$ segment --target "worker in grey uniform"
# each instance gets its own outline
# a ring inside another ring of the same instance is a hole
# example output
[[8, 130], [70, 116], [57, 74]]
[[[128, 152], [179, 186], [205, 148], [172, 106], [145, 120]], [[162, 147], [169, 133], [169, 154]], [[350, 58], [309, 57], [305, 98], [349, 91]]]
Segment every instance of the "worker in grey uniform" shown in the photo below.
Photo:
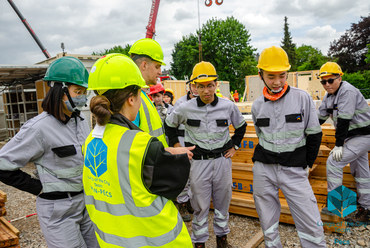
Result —
[[[328, 186], [327, 191], [329, 192], [342, 185], [343, 169], [349, 162], [351, 172], [356, 182], [359, 206], [355, 217], [346, 219], [349, 222], [361, 222], [370, 224], [370, 177], [368, 155], [370, 148], [370, 108], [365, 99], [359, 90], [347, 82], [342, 80], [343, 73], [339, 65], [334, 62], [327, 62], [320, 68], [319, 77], [324, 88], [327, 92], [318, 111], [320, 123], [321, 125], [330, 117], [333, 119], [336, 130], [335, 135], [335, 146], [330, 153], [326, 165]], [[331, 214], [326, 207], [322, 209], [322, 213]]]
[[[20, 130], [0, 151], [0, 181], [24, 191], [37, 195], [36, 207], [41, 229], [48, 247], [53, 248], [77, 247], [82, 248], [99, 247], [91, 221], [85, 207], [82, 179], [84, 160], [82, 153], [82, 146], [90, 131], [87, 121], [80, 110], [87, 102], [86, 89], [88, 85], [88, 72], [80, 60], [67, 56], [58, 59], [51, 63], [46, 72], [44, 79], [51, 87], [42, 103], [43, 112], [25, 123]], [[36, 164], [39, 180], [20, 170], [29, 162]]]
[[[191, 205], [190, 200], [191, 191], [190, 188], [190, 181], [189, 181], [184, 189], [179, 195], [177, 198], [177, 202], [179, 205], [179, 211], [184, 221], [184, 222], [188, 222], [192, 220], [190, 214], [193, 214], [194, 210]], [[189, 90], [186, 95], [183, 96], [178, 99], [175, 104], [172, 110], [173, 111], [181, 104], [190, 100], [198, 96], [198, 93], [195, 84], [191, 84], [189, 80], [186, 84], [189, 84]], [[185, 132], [185, 126], [182, 124], [180, 124], [177, 129], [178, 144], [177, 142], [176, 146], [186, 147], [185, 146], [184, 140]], [[191, 75], [190, 80], [192, 77]]]
[[322, 133], [313, 101], [308, 93], [302, 90], [287, 85], [287, 72], [291, 67], [286, 53], [282, 48], [273, 46], [263, 50], [259, 58], [258, 64], [259, 74], [265, 85], [262, 96], [255, 100], [252, 106], [252, 116], [259, 142], [255, 149], [252, 159], [254, 163], [253, 172], [253, 197], [264, 235], [265, 247], [282, 247], [278, 230], [281, 207], [279, 200], [279, 190], [280, 188], [288, 203], [300, 240], [301, 245], [305, 248], [320, 247], [326, 247], [325, 238], [322, 225], [320, 226], [321, 218], [316, 199], [308, 179], [308, 173], [316, 158], [321, 142]]
[[[217, 237], [217, 247], [232, 247], [228, 244], [227, 235], [230, 231], [228, 224], [229, 215], [228, 211], [232, 193], [231, 157], [235, 154], [244, 135], [247, 125], [237, 106], [232, 102], [225, 99], [219, 98], [214, 94], [217, 87], [217, 74], [215, 68], [211, 63], [202, 61], [193, 67], [193, 74], [192, 83], [195, 83], [200, 96], [179, 105], [165, 121], [165, 129], [170, 141], [170, 145], [175, 145], [179, 142], [176, 133], [176, 128], [181, 124], [185, 124], [185, 146], [197, 146], [193, 151], [193, 157], [190, 174], [190, 184], [192, 195], [190, 199], [194, 212], [192, 225], [193, 231], [191, 238], [196, 247], [205, 247], [205, 243], [209, 237], [208, 226], [208, 215], [211, 199], [215, 210], [214, 219], [214, 231]], [[230, 139], [229, 130], [230, 123], [236, 128], [234, 136]]]

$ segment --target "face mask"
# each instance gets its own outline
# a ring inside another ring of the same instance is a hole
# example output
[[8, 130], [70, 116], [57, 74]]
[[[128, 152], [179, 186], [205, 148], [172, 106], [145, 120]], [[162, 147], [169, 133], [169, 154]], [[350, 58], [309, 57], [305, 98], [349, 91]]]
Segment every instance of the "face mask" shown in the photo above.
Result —
[[271, 88], [271, 92], [276, 93], [278, 93], [282, 91], [283, 89], [283, 87], [282, 87], [277, 90], [272, 90]]
[[[83, 94], [81, 95], [76, 97], [72, 97], [72, 100], [74, 104], [78, 110], [81, 110], [84, 105], [85, 107], [85, 105], [87, 101], [87, 96]], [[74, 112], [74, 111], [70, 102], [68, 100], [66, 101], [65, 101], [67, 108], [70, 112]]]

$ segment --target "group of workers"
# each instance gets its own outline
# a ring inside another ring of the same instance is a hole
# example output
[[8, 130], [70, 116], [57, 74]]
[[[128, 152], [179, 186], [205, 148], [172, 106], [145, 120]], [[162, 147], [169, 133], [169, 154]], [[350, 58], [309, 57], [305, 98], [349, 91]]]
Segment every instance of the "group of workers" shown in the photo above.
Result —
[[[213, 228], [218, 248], [231, 247], [227, 237], [230, 230], [228, 225], [232, 186], [231, 159], [238, 150], [247, 126], [244, 118], [234, 103], [216, 95], [218, 74], [211, 63], [202, 61], [194, 66], [187, 95], [180, 97], [172, 107], [174, 94], [156, 83], [163, 63], [163, 52], [159, 44], [151, 39], [141, 39], [134, 43], [129, 52], [130, 57], [120, 54], [109, 54], [96, 61], [89, 74], [80, 60], [72, 57], [63, 57], [56, 60], [49, 66], [44, 78], [51, 87], [42, 103], [44, 112], [25, 123], [17, 134], [0, 151], [0, 181], [37, 196], [36, 204], [39, 221], [48, 247], [191, 247], [202, 248], [209, 238], [208, 217], [211, 200], [214, 208]], [[290, 66], [287, 54], [282, 48], [273, 46], [263, 50], [258, 62], [259, 75], [265, 86], [262, 95], [252, 105], [252, 117], [259, 140], [253, 156], [253, 197], [263, 232], [266, 247], [282, 247], [278, 230], [280, 213], [279, 188], [283, 192], [290, 208], [302, 247], [326, 247], [325, 239], [317, 202], [307, 176], [318, 154], [322, 135], [321, 125], [329, 117], [333, 118], [336, 129], [336, 144], [327, 161], [328, 192], [342, 184], [343, 167], [349, 163], [357, 184], [360, 206], [355, 217], [349, 220], [370, 223], [370, 177], [367, 153], [370, 149], [370, 108], [359, 91], [340, 77], [344, 74], [336, 63], [328, 62], [321, 67], [319, 74], [322, 85], [328, 93], [318, 111], [308, 93], [287, 84], [287, 77]], [[96, 95], [90, 100], [90, 109], [97, 123], [91, 132], [81, 109], [87, 102], [86, 90], [93, 90]], [[175, 199], [180, 207], [193, 213], [191, 237], [175, 204]], [[36, 165], [37, 173], [32, 176], [21, 170], [30, 161]], [[235, 128], [234, 136], [230, 137], [229, 125]], [[146, 92], [149, 86], [153, 103]]]

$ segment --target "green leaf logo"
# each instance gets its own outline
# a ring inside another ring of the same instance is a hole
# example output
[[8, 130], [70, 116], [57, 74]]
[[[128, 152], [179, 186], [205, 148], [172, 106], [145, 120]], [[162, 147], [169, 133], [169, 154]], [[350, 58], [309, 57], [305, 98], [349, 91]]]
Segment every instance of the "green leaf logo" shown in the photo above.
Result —
[[357, 198], [356, 193], [342, 185], [343, 186], [340, 186], [328, 193], [328, 210], [340, 217], [342, 217], [342, 218], [355, 211], [357, 207], [356, 202]]
[[99, 177], [107, 171], [107, 147], [103, 141], [102, 139], [95, 138], [88, 144], [84, 163], [86, 167], [90, 169], [91, 172], [94, 176]]

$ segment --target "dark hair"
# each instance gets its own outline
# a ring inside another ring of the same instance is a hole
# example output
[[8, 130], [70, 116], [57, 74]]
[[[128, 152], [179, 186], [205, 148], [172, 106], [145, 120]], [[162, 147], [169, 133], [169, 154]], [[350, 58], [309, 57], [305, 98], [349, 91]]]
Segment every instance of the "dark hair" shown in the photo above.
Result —
[[164, 95], [168, 95], [166, 96], [170, 97], [171, 101], [170, 99], [170, 103], [172, 106], [173, 98], [173, 94], [170, 92], [165, 92]]
[[[97, 122], [100, 126], [106, 125], [110, 119], [112, 114], [116, 114], [120, 112], [124, 104], [130, 96], [138, 96], [138, 91], [141, 87], [134, 85], [127, 87], [123, 89], [113, 89], [109, 90], [102, 95], [98, 95], [93, 97], [90, 102], [90, 110], [96, 118]], [[98, 93], [95, 91], [96, 95]]]
[[[65, 121], [65, 116], [63, 112], [63, 98], [62, 100], [64, 93], [62, 87], [62, 83], [58, 82], [53, 82], [54, 84], [47, 93], [45, 97], [42, 102], [42, 106], [43, 110], [47, 112], [48, 114], [52, 115], [57, 119], [61, 121]], [[50, 86], [50, 82], [48, 82], [49, 87]], [[65, 84], [69, 86], [71, 84]]]
[[153, 62], [154, 60], [150, 57], [147, 55], [142, 55], [131, 53], [130, 57], [136, 64], [136, 65], [140, 67], [141, 63], [144, 61], [145, 61], [149, 64]]

